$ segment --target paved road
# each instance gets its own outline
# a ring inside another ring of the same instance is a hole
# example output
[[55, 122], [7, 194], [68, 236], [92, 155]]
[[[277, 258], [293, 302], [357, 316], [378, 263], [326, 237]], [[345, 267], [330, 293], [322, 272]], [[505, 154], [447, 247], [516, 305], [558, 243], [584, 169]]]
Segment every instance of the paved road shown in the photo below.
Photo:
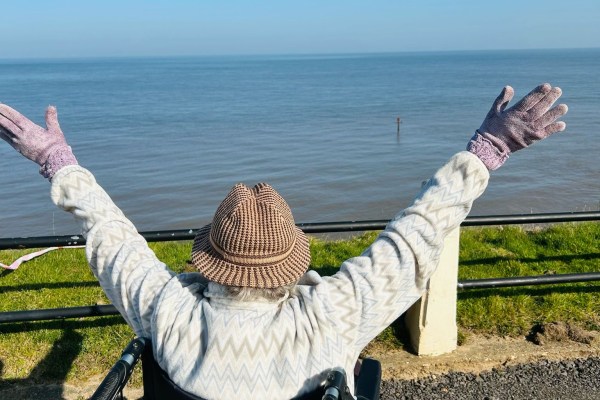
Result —
[[429, 378], [407, 381], [390, 381], [382, 383], [381, 400], [418, 400], [453, 399], [468, 400], [472, 399], [483, 400], [503, 400], [507, 399], [524, 400], [534, 399], [553, 400], [600, 400], [600, 357], [583, 359], [563, 361], [542, 361], [530, 364], [495, 369], [478, 375], [463, 373], [451, 373], [439, 376], [434, 379]]

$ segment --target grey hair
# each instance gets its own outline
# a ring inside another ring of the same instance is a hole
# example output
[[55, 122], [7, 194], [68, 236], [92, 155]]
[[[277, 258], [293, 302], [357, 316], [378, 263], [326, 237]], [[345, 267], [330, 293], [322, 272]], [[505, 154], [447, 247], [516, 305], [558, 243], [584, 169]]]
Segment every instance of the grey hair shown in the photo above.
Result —
[[273, 288], [258, 288], [246, 287], [223, 285], [207, 279], [203, 274], [196, 272], [195, 274], [200, 277], [200, 290], [203, 291], [208, 288], [209, 284], [212, 285], [212, 291], [220, 294], [234, 300], [252, 302], [252, 301], [281, 302], [294, 295], [296, 292], [298, 282], [294, 282], [290, 284]]
[[223, 286], [225, 293], [231, 298], [235, 300], [252, 302], [253, 301], [258, 301], [277, 302], [284, 301], [295, 293], [296, 283], [295, 283], [273, 288], [257, 288], [233, 286]]

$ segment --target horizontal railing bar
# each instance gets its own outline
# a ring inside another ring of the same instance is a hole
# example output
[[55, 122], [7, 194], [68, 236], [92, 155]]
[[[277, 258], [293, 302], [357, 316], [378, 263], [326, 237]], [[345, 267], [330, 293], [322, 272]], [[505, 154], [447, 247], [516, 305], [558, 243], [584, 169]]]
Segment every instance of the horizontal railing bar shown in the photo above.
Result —
[[[461, 226], [508, 225], [513, 224], [533, 224], [567, 222], [600, 221], [600, 211], [596, 212], [579, 212], [511, 215], [468, 216]], [[65, 235], [63, 236], [48, 236], [32, 237], [0, 238], [0, 250], [49, 247], [57, 246], [62, 247], [85, 245], [85, 238], [81, 235]], [[367, 220], [365, 221], [356, 221], [301, 223], [296, 225], [306, 233], [324, 233], [345, 232], [379, 230], [384, 229], [389, 220]], [[149, 231], [139, 233], [149, 242], [193, 240], [199, 229], [184, 229], [180, 230]]]
[[[518, 277], [500, 278], [494, 278], [471, 280], [459, 281], [457, 286], [459, 290], [527, 286], [554, 284], [575, 283], [581, 282], [600, 281], [600, 272], [593, 272], [590, 273], [562, 274]], [[0, 324], [5, 323], [30, 322], [35, 321], [74, 318], [81, 318], [101, 316], [118, 315], [117, 309], [112, 305], [95, 305], [91, 306], [32, 310], [22, 311], [0, 312]]]
[[566, 283], [573, 283], [595, 281], [600, 281], [600, 272], [593, 272], [589, 273], [561, 274], [530, 276], [499, 278], [494, 278], [460, 281], [458, 281], [458, 290], [510, 287], [527, 286]]
[[5, 312], [0, 312], [0, 324], [4, 323], [27, 322], [45, 320], [92, 317], [101, 316], [118, 315], [119, 313], [112, 303], [108, 305], [98, 305], [62, 308], [44, 309], [17, 311]]
[[589, 212], [550, 213], [532, 214], [500, 215], [482, 216], [468, 216], [460, 226], [473, 226], [496, 225], [529, 224], [558, 223], [569, 222], [600, 221], [600, 211], [591, 211]]

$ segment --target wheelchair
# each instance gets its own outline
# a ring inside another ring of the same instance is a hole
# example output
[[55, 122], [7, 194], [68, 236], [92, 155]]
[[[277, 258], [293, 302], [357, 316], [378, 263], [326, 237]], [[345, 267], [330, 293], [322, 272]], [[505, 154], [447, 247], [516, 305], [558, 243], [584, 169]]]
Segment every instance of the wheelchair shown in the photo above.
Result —
[[[173, 383], [153, 358], [151, 342], [143, 338], [135, 338], [127, 346], [123, 352], [121, 358], [114, 364], [92, 396], [89, 400], [108, 400], [123, 399], [123, 390], [126, 385], [137, 362], [141, 359], [142, 365], [144, 400], [206, 400], [186, 392]], [[345, 370], [338, 368], [334, 368], [329, 371], [323, 384], [313, 392], [297, 397], [291, 400], [354, 400], [347, 385]], [[355, 381], [355, 392], [357, 400], [379, 400], [379, 396], [381, 381], [381, 365], [378, 360], [367, 358], [362, 361], [360, 372]]]

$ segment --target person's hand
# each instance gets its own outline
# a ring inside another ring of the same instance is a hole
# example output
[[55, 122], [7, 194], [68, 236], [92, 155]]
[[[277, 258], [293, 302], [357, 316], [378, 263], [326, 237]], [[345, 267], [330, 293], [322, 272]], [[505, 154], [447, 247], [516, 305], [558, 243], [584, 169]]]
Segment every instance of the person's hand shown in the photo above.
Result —
[[514, 90], [509, 85], [504, 88], [493, 104], [482, 124], [468, 144], [467, 150], [478, 156], [489, 170], [495, 170], [503, 164], [511, 153], [527, 147], [533, 143], [565, 129], [566, 125], [563, 121], [556, 120], [567, 113], [568, 107], [564, 104], [551, 108], [562, 93], [561, 89], [546, 83], [537, 87], [510, 108], [506, 109], [508, 104], [514, 96]]
[[37, 125], [17, 111], [6, 105], [0, 103], [0, 137], [7, 142], [21, 154], [40, 166], [40, 173], [45, 177], [51, 179], [55, 172], [67, 165], [76, 165], [77, 161], [66, 141], [58, 122], [56, 107], [49, 106], [46, 111], [46, 129]]

